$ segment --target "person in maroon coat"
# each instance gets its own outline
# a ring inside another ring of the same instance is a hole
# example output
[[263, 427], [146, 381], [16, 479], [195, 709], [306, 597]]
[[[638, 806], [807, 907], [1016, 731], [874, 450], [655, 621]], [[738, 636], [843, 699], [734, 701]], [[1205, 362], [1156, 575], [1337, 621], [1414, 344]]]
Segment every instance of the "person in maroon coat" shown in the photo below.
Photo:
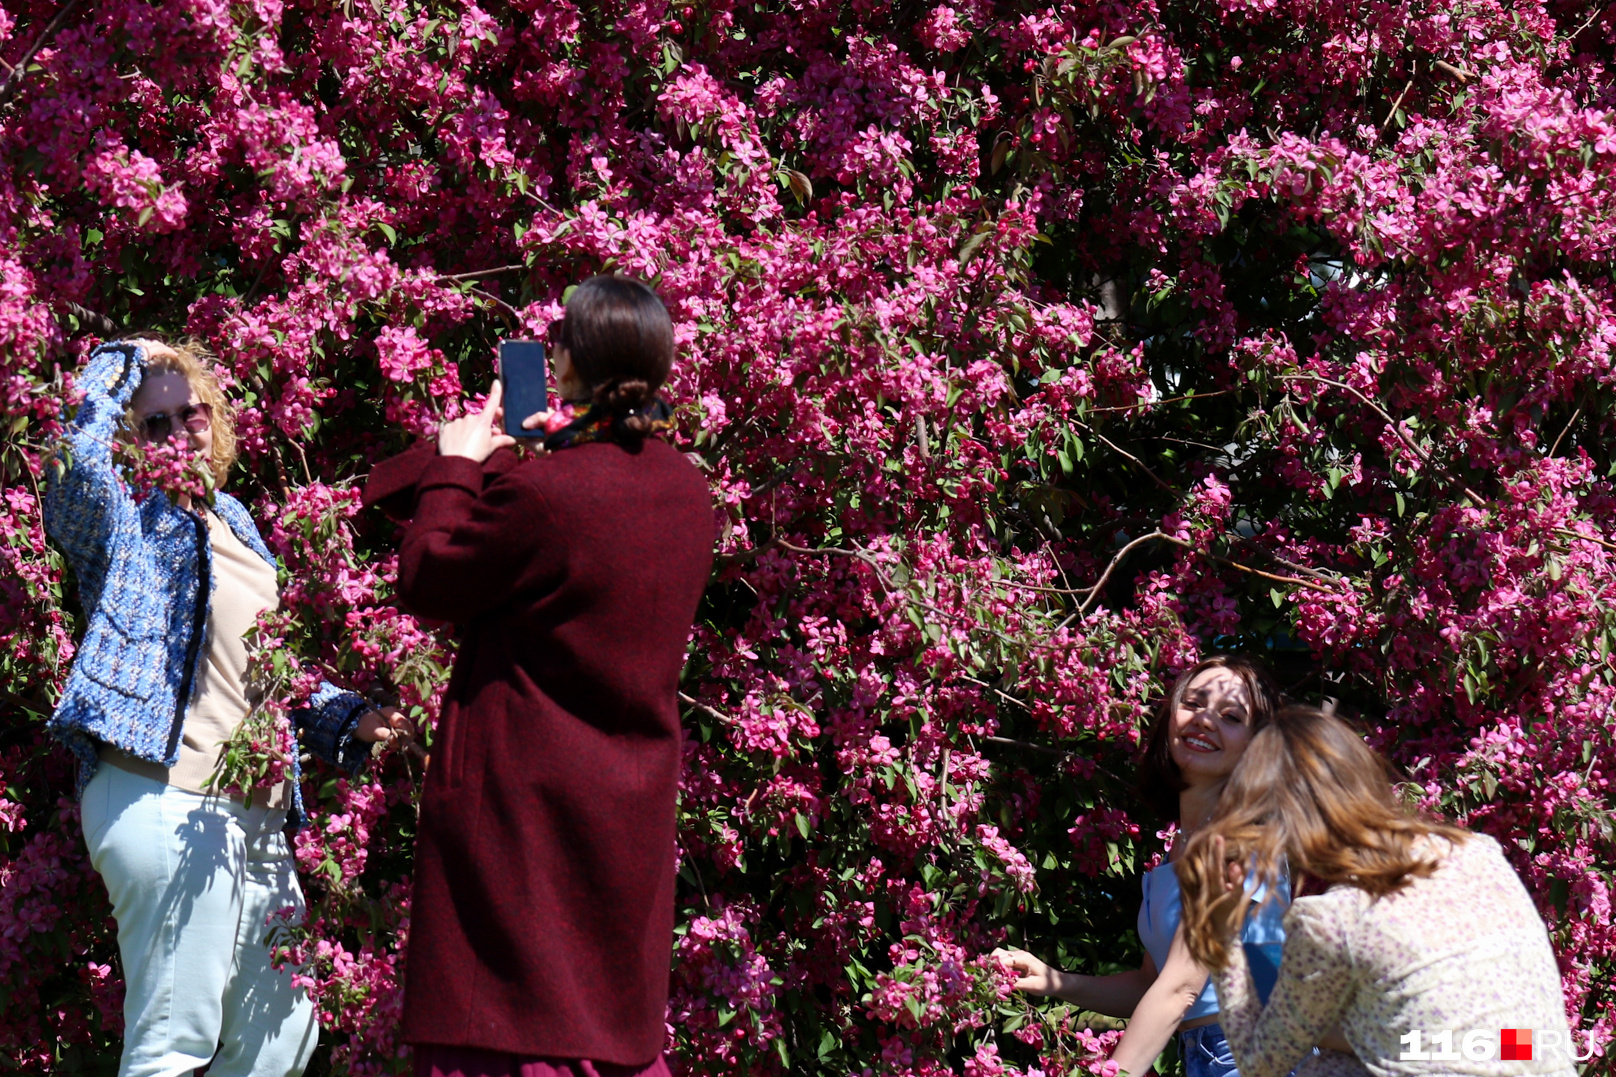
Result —
[[404, 607], [421, 616], [455, 622], [462, 641], [447, 693], [421, 800], [401, 1039], [413, 1045], [419, 1077], [584, 1077], [668, 1073], [662, 1056], [674, 915], [675, 801], [682, 760], [676, 693], [691, 624], [711, 570], [715, 530], [710, 492], [699, 470], [655, 433], [666, 426], [667, 407], [654, 395], [672, 367], [673, 341], [669, 316], [651, 288], [623, 277], [595, 277], [579, 286], [570, 299], [553, 348], [556, 388], [564, 398], [589, 404], [576, 421], [545, 439], [546, 454], [520, 461], [501, 432], [498, 386], [483, 412], [444, 424], [436, 441], [377, 467], [365, 499], [409, 521], [400, 550], [398, 589]]

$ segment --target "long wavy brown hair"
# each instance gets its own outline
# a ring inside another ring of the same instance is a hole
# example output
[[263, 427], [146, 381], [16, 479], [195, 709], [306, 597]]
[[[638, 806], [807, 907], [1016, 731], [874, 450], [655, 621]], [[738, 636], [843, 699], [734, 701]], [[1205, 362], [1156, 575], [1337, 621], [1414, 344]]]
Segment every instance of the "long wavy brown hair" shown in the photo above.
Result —
[[[237, 440], [235, 428], [235, 413], [213, 369], [217, 361], [203, 345], [192, 339], [168, 340], [157, 333], [141, 333], [130, 339], [150, 340], [173, 350], [173, 355], [161, 355], [149, 360], [143, 378], [165, 373], [175, 373], [183, 376], [196, 393], [199, 400], [211, 406], [212, 446], [209, 463], [215, 488], [223, 486], [229, 470], [237, 458]], [[125, 438], [132, 441], [140, 437], [132, 405], [125, 413]]]
[[[1377, 897], [1394, 892], [1416, 877], [1429, 875], [1438, 866], [1435, 851], [1418, 849], [1423, 839], [1436, 835], [1460, 843], [1469, 832], [1443, 821], [1415, 815], [1400, 802], [1394, 791], [1395, 772], [1346, 723], [1311, 706], [1288, 706], [1254, 736], [1226, 784], [1212, 819], [1190, 839], [1177, 869], [1182, 898], [1186, 940], [1194, 957], [1213, 970], [1226, 966], [1230, 941], [1217, 928], [1233, 905], [1248, 900], [1241, 892], [1224, 888], [1228, 863], [1253, 864], [1261, 881], [1276, 886], [1282, 861], [1286, 861], [1294, 878], [1307, 878], [1309, 886], [1349, 884]], [[1214, 841], [1221, 836], [1225, 847], [1220, 857]]]

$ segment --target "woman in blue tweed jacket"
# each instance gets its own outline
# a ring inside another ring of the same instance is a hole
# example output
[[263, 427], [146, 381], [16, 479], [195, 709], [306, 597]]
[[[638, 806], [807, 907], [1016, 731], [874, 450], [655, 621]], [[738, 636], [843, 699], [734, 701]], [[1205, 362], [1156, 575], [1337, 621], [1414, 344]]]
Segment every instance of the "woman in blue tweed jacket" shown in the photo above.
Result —
[[[306, 1067], [318, 1034], [312, 1005], [288, 969], [274, 970], [266, 942], [268, 917], [290, 907], [302, 912], [302, 897], [284, 830], [304, 819], [296, 752], [284, 786], [246, 802], [213, 790], [211, 781], [231, 735], [251, 708], [243, 635], [261, 611], [277, 605], [275, 564], [242, 503], [218, 491], [210, 508], [158, 494], [136, 502], [114, 463], [120, 441], [181, 439], [221, 484], [234, 458], [233, 414], [202, 354], [138, 339], [99, 346], [76, 381], [84, 393], [44, 500], [44, 525], [75, 569], [88, 625], [50, 728], [79, 758], [83, 825], [92, 863], [106, 883], [116, 917], [126, 989], [121, 1077], [172, 1077], [207, 1065], [211, 1077], [296, 1077]], [[292, 718], [305, 748], [351, 774], [364, 765], [372, 742], [409, 735], [402, 714], [373, 709], [363, 697], [326, 685]]]

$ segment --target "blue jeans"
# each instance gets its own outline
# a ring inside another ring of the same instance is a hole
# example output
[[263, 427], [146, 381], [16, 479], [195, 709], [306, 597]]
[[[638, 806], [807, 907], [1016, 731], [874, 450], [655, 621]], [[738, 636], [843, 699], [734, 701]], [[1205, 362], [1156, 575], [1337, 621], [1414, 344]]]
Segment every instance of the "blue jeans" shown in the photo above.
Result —
[[1186, 1077], [1238, 1077], [1238, 1071], [1229, 1045], [1219, 1024], [1214, 1023], [1178, 1032], [1180, 1052], [1184, 1061]]

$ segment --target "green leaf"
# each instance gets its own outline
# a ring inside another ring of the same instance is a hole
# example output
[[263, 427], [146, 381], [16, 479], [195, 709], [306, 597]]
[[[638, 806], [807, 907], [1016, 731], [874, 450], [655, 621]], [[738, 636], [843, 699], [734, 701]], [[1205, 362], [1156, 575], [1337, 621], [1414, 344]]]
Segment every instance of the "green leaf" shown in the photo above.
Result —
[[979, 229], [966, 238], [959, 251], [958, 260], [963, 265], [969, 263], [990, 234], [990, 229]]

